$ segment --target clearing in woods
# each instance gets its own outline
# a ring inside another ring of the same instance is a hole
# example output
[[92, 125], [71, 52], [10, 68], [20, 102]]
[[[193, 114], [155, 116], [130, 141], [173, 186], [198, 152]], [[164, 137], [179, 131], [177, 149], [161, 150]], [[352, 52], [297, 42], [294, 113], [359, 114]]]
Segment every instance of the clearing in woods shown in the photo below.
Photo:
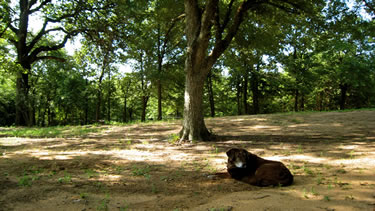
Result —
[[[181, 126], [181, 121], [129, 125], [125, 126], [103, 126], [86, 135], [64, 136], [57, 138], [27, 138], [0, 136], [0, 210], [189, 210], [373, 210], [375, 206], [375, 110], [362, 110], [360, 111], [283, 114], [227, 117], [206, 119], [207, 127], [219, 136], [217, 141], [175, 145], [176, 136]], [[233, 147], [242, 147], [264, 158], [282, 161], [294, 174], [295, 181], [293, 186], [261, 188], [252, 186], [230, 179], [211, 179], [210, 174], [226, 171], [226, 151]], [[0, 132], [8, 130], [16, 130], [11, 128], [0, 128]]]

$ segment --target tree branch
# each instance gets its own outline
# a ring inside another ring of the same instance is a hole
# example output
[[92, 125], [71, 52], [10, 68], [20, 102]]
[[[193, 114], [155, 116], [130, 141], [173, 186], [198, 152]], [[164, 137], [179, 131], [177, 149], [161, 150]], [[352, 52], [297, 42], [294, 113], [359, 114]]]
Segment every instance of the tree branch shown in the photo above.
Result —
[[47, 21], [46, 19], [42, 27], [42, 28], [39, 32], [36, 37], [34, 37], [30, 44], [27, 48], [28, 48], [28, 51], [30, 51], [35, 45], [43, 36], [44, 34], [45, 36], [46, 32], [45, 30], [48, 23], [48, 19]]
[[46, 5], [52, 1], [50, 0], [46, 0], [42, 2], [42, 4], [41, 2], [39, 6], [34, 9], [30, 10], [30, 14], [31, 14], [38, 11], [44, 7]]
[[232, 7], [234, 2], [234, 0], [231, 0], [231, 1], [228, 6], [228, 9], [226, 13], [224, 21], [222, 25], [223, 30], [227, 25], [228, 24], [230, 19], [230, 15], [232, 11]]
[[46, 59], [51, 60], [55, 60], [61, 62], [65, 62], [66, 60], [66, 59], [53, 56], [39, 56], [41, 57], [36, 57], [35, 61], [44, 60], [48, 60]]
[[198, 5], [197, 0], [185, 0], [184, 4], [185, 4], [186, 23], [186, 27], [187, 45], [191, 47], [197, 36], [200, 30], [201, 24], [200, 22], [201, 12]]
[[16, 34], [17, 34], [19, 30], [16, 28], [10, 23], [9, 22], [8, 27]]
[[0, 31], [0, 39], [3, 35], [4, 34], [5, 34], [7, 30], [8, 29], [10, 24], [9, 23], [1, 33]]
[[[197, 58], [204, 58], [206, 57], [208, 45], [209, 43], [212, 26], [214, 24], [215, 12], [217, 11], [218, 1], [219, 0], [208, 0], [206, 3], [205, 9], [202, 15], [200, 31], [195, 44], [193, 47], [194, 47], [193, 51], [195, 52], [194, 57]], [[193, 68], [199, 71], [206, 61], [205, 59], [195, 59], [192, 61], [202, 61], [199, 63], [193, 64], [198, 66], [198, 68]], [[202, 72], [202, 74], [206, 74], [204, 73]]]
[[184, 14], [182, 14], [177, 17], [173, 19], [172, 18], [171, 24], [164, 36], [163, 47], [161, 53], [163, 56], [166, 52], [167, 46], [168, 41], [169, 43], [170, 36], [169, 36], [172, 30], [176, 24], [177, 22], [178, 21], [184, 18], [185, 18], [186, 15]]
[[300, 6], [296, 4], [288, 1], [283, 1], [285, 0], [281, 1], [287, 4], [294, 6], [291, 8], [278, 4], [271, 2], [266, 2], [266, 4], [268, 4], [272, 6], [280, 9], [286, 12], [295, 14], [299, 14], [299, 11], [294, 8], [301, 9], [298, 7]]
[[35, 49], [31, 52], [30, 57], [30, 63], [32, 63], [40, 59], [37, 58], [44, 58], [42, 57], [38, 57], [38, 54], [42, 52], [46, 52], [58, 50], [64, 47], [66, 43], [70, 38], [72, 36], [73, 36], [79, 32], [80, 31], [75, 31], [65, 35], [65, 36], [62, 42], [58, 44], [51, 46], [42, 46]]
[[368, 8], [373, 12], [375, 13], [375, 8], [369, 4], [366, 0], [363, 0], [363, 2], [367, 8]]
[[234, 0], [231, 0], [228, 5], [228, 8], [225, 15], [224, 20], [222, 24], [220, 22], [220, 14], [219, 5], [217, 8], [215, 20], [215, 26], [217, 30], [216, 31], [215, 36], [216, 40], [221, 40], [222, 38], [223, 33], [225, 28], [229, 22], [230, 20], [230, 15], [232, 11], [232, 7], [234, 2]]
[[259, 4], [263, 3], [263, 1], [259, 1], [255, 3], [251, 0], [247, 0], [247, 1], [242, 2], [240, 6], [238, 8], [233, 21], [232, 25], [229, 27], [228, 32], [226, 36], [223, 40], [216, 40], [214, 49], [212, 51], [209, 55], [206, 64], [208, 69], [210, 69], [219, 57], [225, 50], [229, 45], [238, 30], [240, 25], [243, 21], [245, 13], [252, 7], [254, 7]]

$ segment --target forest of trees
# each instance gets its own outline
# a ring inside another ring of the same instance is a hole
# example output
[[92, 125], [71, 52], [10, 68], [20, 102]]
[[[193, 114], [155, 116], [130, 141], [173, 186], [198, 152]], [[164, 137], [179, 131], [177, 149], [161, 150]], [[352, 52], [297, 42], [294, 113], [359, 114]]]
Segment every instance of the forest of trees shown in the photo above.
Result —
[[[90, 124], [101, 121], [112, 122], [124, 122], [168, 119], [196, 115], [206, 117], [298, 111], [323, 111], [340, 109], [367, 108], [375, 106], [375, 52], [374, 46], [375, 28], [373, 19], [375, 4], [371, 1], [355, 1], [333, 0], [327, 1], [251, 0], [204, 0], [200, 1], [186, 0], [107, 0], [101, 1], [79, 0], [1, 0], [0, 8], [0, 126], [42, 126]], [[202, 111], [192, 112], [186, 109], [195, 106], [188, 101], [203, 102]], [[71, 40], [76, 47], [74, 52], [65, 48]], [[203, 89], [203, 95], [199, 98], [199, 89]], [[185, 120], [184, 127], [188, 127], [189, 122]], [[183, 133], [192, 132], [191, 128]]]

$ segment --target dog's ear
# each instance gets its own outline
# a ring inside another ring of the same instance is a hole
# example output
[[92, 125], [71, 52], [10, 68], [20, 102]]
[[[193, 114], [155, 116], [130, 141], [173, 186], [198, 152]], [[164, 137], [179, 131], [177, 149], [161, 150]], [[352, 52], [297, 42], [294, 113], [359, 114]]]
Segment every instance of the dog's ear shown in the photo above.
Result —
[[258, 155], [257, 157], [256, 155], [251, 153], [247, 151], [246, 150], [246, 155], [248, 162], [253, 162], [257, 159]]
[[226, 152], [226, 153], [228, 157], [232, 159], [233, 158], [234, 158], [236, 152], [238, 152], [238, 149], [234, 148], [231, 149]]

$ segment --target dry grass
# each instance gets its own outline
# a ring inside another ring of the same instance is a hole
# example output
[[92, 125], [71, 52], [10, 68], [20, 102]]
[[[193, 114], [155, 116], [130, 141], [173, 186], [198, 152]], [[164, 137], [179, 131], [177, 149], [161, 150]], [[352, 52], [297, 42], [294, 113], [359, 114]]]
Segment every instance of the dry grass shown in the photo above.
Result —
[[[124, 126], [111, 126], [88, 134], [84, 137], [32, 138], [0, 137], [0, 210], [238, 210], [373, 210], [375, 206], [375, 179], [373, 171], [375, 164], [375, 111], [355, 111], [346, 113], [333, 112], [325, 113], [285, 114], [227, 117], [208, 119], [207, 124], [219, 138], [217, 141], [180, 145], [171, 144], [173, 137], [180, 129], [180, 122], [157, 124], [143, 124]], [[226, 159], [225, 151], [233, 147], [242, 147], [264, 158], [283, 161], [291, 170], [295, 177], [295, 182], [291, 187], [259, 188], [229, 179], [212, 180], [206, 175], [225, 171]]]

